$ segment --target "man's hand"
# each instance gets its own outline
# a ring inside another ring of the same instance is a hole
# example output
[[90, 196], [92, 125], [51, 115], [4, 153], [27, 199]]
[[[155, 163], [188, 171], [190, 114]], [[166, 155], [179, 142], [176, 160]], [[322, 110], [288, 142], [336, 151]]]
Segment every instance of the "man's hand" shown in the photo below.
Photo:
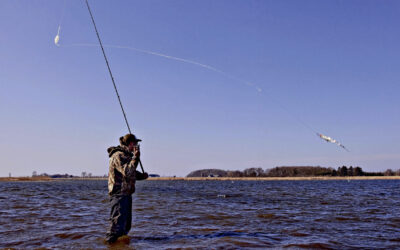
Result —
[[147, 172], [143, 173], [143, 178], [146, 179], [149, 177]]
[[136, 158], [140, 158], [140, 148], [137, 144], [137, 146], [134, 146], [133, 151], [133, 153]]

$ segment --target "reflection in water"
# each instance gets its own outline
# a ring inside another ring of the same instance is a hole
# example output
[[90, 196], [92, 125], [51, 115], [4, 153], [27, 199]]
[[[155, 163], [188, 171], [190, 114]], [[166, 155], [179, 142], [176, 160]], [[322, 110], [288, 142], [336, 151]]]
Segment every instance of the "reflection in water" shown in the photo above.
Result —
[[[371, 180], [367, 181], [179, 181], [146, 181], [137, 183], [137, 191], [133, 200], [133, 227], [128, 237], [121, 239], [115, 247], [128, 248], [176, 248], [185, 247], [200, 248], [281, 247], [304, 248], [391, 248], [400, 247], [400, 180]], [[103, 241], [108, 225], [108, 215], [107, 182], [95, 181], [14, 182], [0, 182], [0, 248], [12, 247], [17, 248], [66, 248], [109, 248]]]

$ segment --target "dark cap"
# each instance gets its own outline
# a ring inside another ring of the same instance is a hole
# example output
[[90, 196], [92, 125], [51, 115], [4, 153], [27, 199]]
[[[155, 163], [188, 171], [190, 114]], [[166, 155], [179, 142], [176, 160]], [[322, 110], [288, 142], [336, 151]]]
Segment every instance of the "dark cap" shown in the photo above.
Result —
[[143, 140], [136, 138], [136, 136], [132, 134], [127, 134], [124, 136], [120, 137], [120, 144], [123, 145], [127, 146], [132, 142], [139, 142]]

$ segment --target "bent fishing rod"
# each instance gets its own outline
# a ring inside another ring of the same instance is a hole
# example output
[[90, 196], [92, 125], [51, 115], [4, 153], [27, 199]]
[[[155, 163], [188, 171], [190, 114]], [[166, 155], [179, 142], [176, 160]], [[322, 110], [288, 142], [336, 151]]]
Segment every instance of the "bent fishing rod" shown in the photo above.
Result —
[[[88, 0], [85, 0], [91, 19], [97, 36], [103, 55], [109, 72], [115, 91], [125, 120], [129, 133], [132, 134], [123, 106], [118, 92], [117, 87], [115, 83], [114, 78], [111, 71], [107, 57], [105, 53], [101, 39], [96, 26], [95, 21], [93, 16], [89, 5]], [[139, 157], [139, 163], [141, 167], [143, 174], [144, 172], [144, 171], [142, 163]]]

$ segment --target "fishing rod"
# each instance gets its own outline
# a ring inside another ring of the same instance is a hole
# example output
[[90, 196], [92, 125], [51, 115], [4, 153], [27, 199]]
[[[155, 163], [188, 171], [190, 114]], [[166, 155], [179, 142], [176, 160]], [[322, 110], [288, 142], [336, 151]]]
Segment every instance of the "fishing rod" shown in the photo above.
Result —
[[[122, 104], [114, 79], [112, 72], [110, 68], [108, 60], [104, 50], [102, 42], [96, 26], [95, 21], [93, 16], [89, 5], [88, 0], [85, 0], [91, 19], [97, 36], [103, 55], [109, 72], [115, 91], [125, 120], [129, 133], [132, 134], [126, 115], [125, 111]], [[141, 167], [143, 174], [144, 172], [144, 171], [142, 163], [139, 157], [139, 163]]]

